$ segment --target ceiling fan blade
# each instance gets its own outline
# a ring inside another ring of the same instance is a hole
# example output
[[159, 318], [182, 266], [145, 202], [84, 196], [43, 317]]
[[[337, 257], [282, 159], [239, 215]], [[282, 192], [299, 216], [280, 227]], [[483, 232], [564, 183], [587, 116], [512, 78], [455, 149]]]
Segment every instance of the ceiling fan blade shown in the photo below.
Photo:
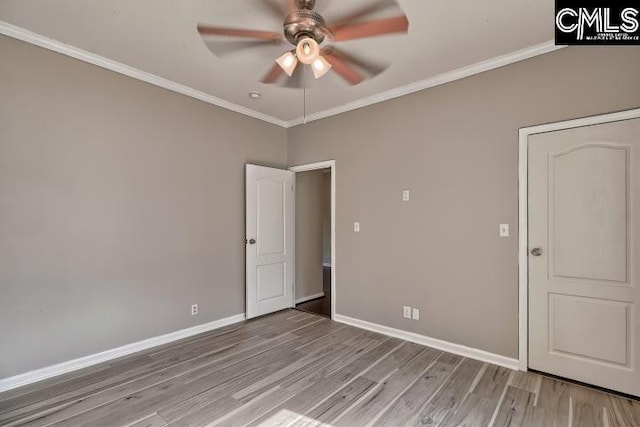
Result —
[[336, 30], [340, 28], [355, 22], [369, 15], [395, 5], [397, 5], [394, 0], [378, 0], [378, 1], [357, 10], [349, 15], [336, 20], [336, 23], [331, 26]]
[[284, 72], [280, 66], [276, 63], [273, 66], [270, 70], [263, 78], [261, 81], [266, 84], [272, 84], [276, 82], [280, 76], [284, 74]]
[[343, 59], [328, 50], [327, 52], [322, 54], [328, 62], [332, 65], [332, 69], [341, 76], [345, 80], [352, 85], [356, 85], [360, 83], [364, 80], [364, 77]]
[[251, 38], [261, 40], [267, 40], [271, 41], [278, 40], [283, 38], [283, 34], [275, 32], [254, 30], [226, 28], [208, 26], [203, 24], [198, 24], [197, 30], [202, 36], [215, 35], [237, 37]]
[[407, 16], [397, 16], [399, 17], [381, 19], [360, 23], [356, 23], [335, 29], [331, 28], [334, 41], [344, 41], [395, 33], [408, 33], [409, 23]]
[[270, 46], [275, 46], [279, 43], [272, 41], [263, 40], [247, 41], [240, 41], [236, 40], [228, 41], [219, 41], [205, 40], [205, 43], [208, 49], [215, 55], [219, 57], [223, 57], [246, 50], [249, 50], [255, 48]]
[[346, 52], [345, 51], [334, 46], [323, 49], [322, 55], [332, 54], [366, 72], [371, 77], [378, 75], [388, 68], [389, 63], [374, 62]]

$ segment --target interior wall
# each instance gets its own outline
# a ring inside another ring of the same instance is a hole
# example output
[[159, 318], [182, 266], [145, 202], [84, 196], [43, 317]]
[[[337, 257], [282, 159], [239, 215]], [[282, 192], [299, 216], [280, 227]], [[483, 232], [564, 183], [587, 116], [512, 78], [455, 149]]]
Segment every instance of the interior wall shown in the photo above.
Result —
[[303, 172], [296, 173], [296, 213], [295, 238], [296, 242], [295, 267], [295, 291], [296, 300], [323, 293], [323, 273], [322, 269], [323, 251], [323, 173], [322, 169]]
[[[288, 155], [290, 165], [335, 159], [337, 179], [337, 313], [512, 357], [518, 356], [518, 241], [517, 216], [518, 128], [640, 107], [640, 81], [636, 76], [640, 65], [640, 51], [634, 47], [572, 47], [434, 88], [294, 128], [288, 131]], [[403, 304], [421, 309], [420, 321], [402, 319]], [[499, 223], [511, 224], [511, 237], [499, 238]], [[411, 190], [411, 201], [402, 203], [401, 190]], [[361, 222], [361, 233], [353, 232], [353, 221]]]
[[[277, 167], [286, 167], [286, 130], [6, 37], [0, 36], [0, 261], [0, 378], [5, 377], [245, 312], [244, 241], [244, 164], [248, 162]], [[191, 317], [190, 305], [199, 303], [199, 315]]]

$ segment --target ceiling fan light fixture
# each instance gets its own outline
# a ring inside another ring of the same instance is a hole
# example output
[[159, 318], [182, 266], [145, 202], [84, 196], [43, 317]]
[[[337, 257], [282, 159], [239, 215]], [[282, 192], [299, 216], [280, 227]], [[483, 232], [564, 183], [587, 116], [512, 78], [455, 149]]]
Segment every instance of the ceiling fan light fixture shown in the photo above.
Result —
[[312, 67], [313, 73], [315, 78], [318, 79], [325, 75], [332, 67], [332, 66], [324, 57], [320, 56], [312, 63]]
[[317, 42], [313, 39], [309, 37], [303, 37], [298, 43], [296, 49], [296, 55], [299, 61], [305, 64], [309, 65], [311, 64], [320, 57], [320, 48]]
[[276, 61], [278, 64], [287, 75], [291, 77], [297, 65], [298, 61], [295, 55], [291, 52], [287, 52], [279, 57]]

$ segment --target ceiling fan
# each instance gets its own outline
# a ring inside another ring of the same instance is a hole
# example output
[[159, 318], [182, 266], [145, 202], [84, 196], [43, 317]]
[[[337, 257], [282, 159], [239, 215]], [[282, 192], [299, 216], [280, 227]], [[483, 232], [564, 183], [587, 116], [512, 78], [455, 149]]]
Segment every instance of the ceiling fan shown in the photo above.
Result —
[[300, 69], [299, 64], [310, 65], [316, 80], [332, 69], [351, 85], [360, 84], [366, 77], [360, 70], [366, 70], [370, 76], [377, 74], [383, 70], [378, 67], [369, 66], [366, 62], [347, 53], [333, 46], [322, 46], [326, 42], [339, 42], [396, 33], [407, 33], [409, 25], [407, 17], [403, 14], [394, 17], [377, 19], [363, 22], [363, 18], [396, 4], [395, 0], [379, 0], [360, 9], [339, 20], [334, 24], [328, 25], [322, 15], [315, 11], [316, 0], [280, 0], [279, 4], [272, 0], [263, 0], [273, 14], [281, 19], [284, 15], [283, 32], [278, 32], [217, 27], [201, 24], [197, 26], [198, 31], [205, 40], [213, 36], [220, 36], [252, 39], [248, 47], [286, 41], [295, 47], [283, 53], [262, 80], [263, 83], [272, 84], [285, 74], [291, 77], [296, 69]]

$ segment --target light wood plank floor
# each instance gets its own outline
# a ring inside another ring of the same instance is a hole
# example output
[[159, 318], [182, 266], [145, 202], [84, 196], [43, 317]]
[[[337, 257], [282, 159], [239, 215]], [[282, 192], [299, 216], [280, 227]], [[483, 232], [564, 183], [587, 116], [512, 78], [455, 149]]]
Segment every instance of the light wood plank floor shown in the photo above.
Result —
[[326, 318], [291, 310], [287, 310], [263, 318], [234, 325], [108, 363], [0, 394], [0, 426], [127, 426], [144, 427], [179, 426], [393, 426], [640, 426], [640, 403], [587, 388], [530, 373], [521, 373], [333, 322]]

